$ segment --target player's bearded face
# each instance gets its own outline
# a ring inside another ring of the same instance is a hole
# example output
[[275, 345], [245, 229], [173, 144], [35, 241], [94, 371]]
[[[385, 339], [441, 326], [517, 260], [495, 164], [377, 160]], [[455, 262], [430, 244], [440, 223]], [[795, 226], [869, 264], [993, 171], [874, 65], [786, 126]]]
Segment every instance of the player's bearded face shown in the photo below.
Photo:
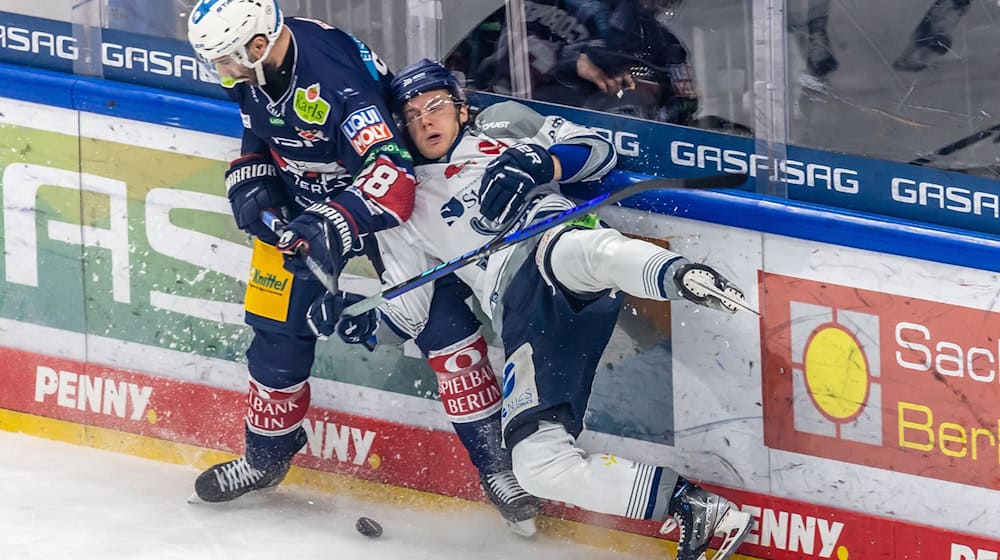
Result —
[[230, 88], [241, 82], [245, 82], [256, 83], [256, 76], [254, 70], [231, 57], [221, 57], [212, 61], [213, 68], [217, 74], [221, 84], [225, 87]]
[[255, 49], [259, 50], [260, 46], [255, 46], [256, 40], [240, 48], [235, 53], [215, 58], [209, 61], [199, 57], [199, 63], [204, 71], [217, 78], [223, 87], [231, 88], [242, 82], [248, 82], [253, 85], [258, 85], [257, 75], [253, 66], [258, 57], [254, 56]]
[[445, 156], [457, 138], [461, 128], [468, 118], [468, 108], [454, 99], [447, 91], [439, 90], [421, 94], [409, 100], [403, 107], [404, 128], [422, 156], [430, 160], [435, 160]]

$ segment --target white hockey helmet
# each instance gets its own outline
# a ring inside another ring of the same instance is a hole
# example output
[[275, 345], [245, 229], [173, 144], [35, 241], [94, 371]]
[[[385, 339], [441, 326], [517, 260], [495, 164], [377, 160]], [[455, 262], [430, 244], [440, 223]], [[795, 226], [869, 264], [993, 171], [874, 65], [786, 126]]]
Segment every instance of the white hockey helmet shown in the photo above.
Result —
[[[283, 28], [283, 17], [280, 9], [274, 0], [199, 0], [192, 9], [188, 22], [188, 39], [194, 50], [209, 72], [217, 75], [223, 86], [231, 87], [250, 78], [245, 71], [241, 71], [240, 67], [253, 70], [261, 86], [263, 82], [262, 62], [266, 59]], [[247, 44], [257, 35], [264, 35], [268, 40], [268, 44], [262, 56], [256, 60], [251, 60], [246, 49]]]

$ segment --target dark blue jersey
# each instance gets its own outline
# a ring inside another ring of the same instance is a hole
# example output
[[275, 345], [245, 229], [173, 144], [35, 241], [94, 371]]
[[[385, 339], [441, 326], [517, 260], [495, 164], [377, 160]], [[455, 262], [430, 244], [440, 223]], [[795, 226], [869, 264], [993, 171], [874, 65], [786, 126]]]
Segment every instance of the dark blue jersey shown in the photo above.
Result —
[[289, 86], [280, 98], [273, 99], [260, 87], [242, 83], [229, 90], [231, 96], [239, 105], [244, 127], [242, 154], [267, 154], [278, 167], [278, 176], [294, 202], [302, 209], [315, 202], [327, 202], [341, 210], [353, 223], [355, 235], [360, 235], [392, 227], [407, 219], [413, 207], [414, 185], [412, 161], [387, 105], [387, 89], [392, 77], [387, 68], [366, 45], [346, 32], [314, 20], [286, 18], [285, 25], [291, 34], [294, 56]]

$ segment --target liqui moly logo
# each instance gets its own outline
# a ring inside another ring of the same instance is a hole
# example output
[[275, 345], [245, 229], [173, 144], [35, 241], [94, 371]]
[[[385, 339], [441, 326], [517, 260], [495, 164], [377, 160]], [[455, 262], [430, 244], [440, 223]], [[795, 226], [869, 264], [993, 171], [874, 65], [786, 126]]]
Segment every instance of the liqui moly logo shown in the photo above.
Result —
[[364, 155], [371, 146], [394, 138], [393, 133], [377, 107], [373, 105], [356, 111], [350, 114], [341, 125], [341, 130], [359, 155]]

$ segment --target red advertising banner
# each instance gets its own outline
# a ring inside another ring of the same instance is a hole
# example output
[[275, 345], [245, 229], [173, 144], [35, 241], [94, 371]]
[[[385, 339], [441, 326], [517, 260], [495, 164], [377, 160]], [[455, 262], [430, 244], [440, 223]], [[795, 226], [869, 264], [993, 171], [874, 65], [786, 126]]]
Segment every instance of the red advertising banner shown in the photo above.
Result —
[[766, 445], [773, 448], [991, 489], [1000, 489], [1000, 381], [997, 374], [1000, 351], [1000, 313], [765, 273], [761, 274], [763, 389]]
[[[246, 395], [238, 392], [0, 347], [0, 408], [166, 440], [239, 453], [242, 448], [242, 429]], [[755, 524], [740, 553], [747, 556], [778, 560], [827, 559], [999, 560], [1000, 541], [986, 539], [850, 511], [725, 488], [713, 488], [736, 502], [754, 517]], [[475, 500], [483, 500], [475, 472], [457, 438], [450, 433], [313, 407], [307, 416], [308, 444], [295, 463], [313, 469]], [[551, 504], [544, 510], [548, 515], [659, 538], [657, 522], [629, 520]]]
[[720, 489], [727, 496], [742, 504], [742, 509], [753, 515], [755, 524], [747, 540], [740, 549], [741, 554], [762, 558], [781, 560], [804, 560], [823, 559], [846, 560], [998, 560], [999, 541], [855, 512], [741, 491]]
[[[241, 453], [243, 448], [243, 427], [247, 395], [243, 393], [8, 349], [0, 348], [0, 407], [22, 412], [203, 447]], [[481, 493], [477, 477], [464, 449], [453, 434], [329, 410], [312, 406], [305, 421], [309, 443], [295, 460], [297, 464], [314, 469], [477, 500]]]

